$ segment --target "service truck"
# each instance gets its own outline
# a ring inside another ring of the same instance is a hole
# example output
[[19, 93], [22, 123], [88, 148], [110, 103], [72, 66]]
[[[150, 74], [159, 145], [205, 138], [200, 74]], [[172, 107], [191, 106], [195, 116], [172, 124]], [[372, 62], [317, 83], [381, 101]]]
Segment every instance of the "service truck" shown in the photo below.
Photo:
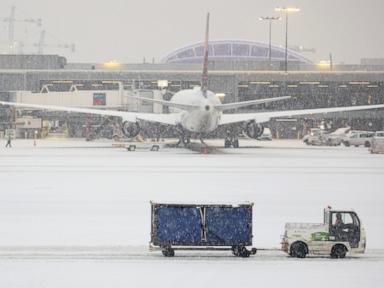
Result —
[[334, 210], [329, 207], [324, 210], [324, 219], [323, 223], [287, 223], [285, 226], [285, 232], [282, 238], [282, 250], [289, 254], [291, 257], [304, 258], [308, 255], [328, 255], [334, 258], [344, 258], [347, 253], [356, 254], [365, 252], [366, 246], [366, 234], [361, 222], [356, 212], [352, 210]]
[[370, 149], [371, 153], [384, 153], [384, 131], [377, 131], [373, 137], [371, 141], [371, 147]]

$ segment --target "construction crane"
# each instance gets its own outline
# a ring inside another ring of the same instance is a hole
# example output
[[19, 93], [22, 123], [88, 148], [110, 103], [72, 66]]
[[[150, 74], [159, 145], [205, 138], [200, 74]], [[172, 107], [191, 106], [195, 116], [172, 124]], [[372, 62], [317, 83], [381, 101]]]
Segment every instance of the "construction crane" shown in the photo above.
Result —
[[15, 44], [16, 44], [14, 35], [15, 33], [15, 23], [17, 22], [32, 23], [37, 24], [38, 27], [41, 27], [42, 23], [42, 19], [38, 18], [39, 19], [30, 19], [32, 18], [26, 19], [16, 19], [15, 16], [16, 7], [12, 5], [10, 16], [5, 18], [1, 18], [0, 19], [3, 19], [4, 22], [8, 22], [8, 47], [9, 53], [13, 53], [15, 48]]
[[42, 30], [40, 34], [39, 42], [33, 45], [38, 48], [37, 50], [37, 54], [44, 54], [44, 47], [54, 47], [59, 48], [70, 49], [71, 52], [75, 52], [75, 44], [46, 44], [45, 41], [46, 35], [46, 31], [44, 30]]

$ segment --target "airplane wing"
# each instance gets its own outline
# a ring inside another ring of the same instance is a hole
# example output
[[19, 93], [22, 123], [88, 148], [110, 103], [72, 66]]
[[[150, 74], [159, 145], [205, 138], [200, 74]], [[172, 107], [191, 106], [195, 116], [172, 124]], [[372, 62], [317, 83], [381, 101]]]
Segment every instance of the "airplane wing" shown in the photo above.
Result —
[[29, 104], [12, 102], [0, 101], [0, 105], [7, 105], [16, 107], [27, 108], [32, 108], [46, 110], [59, 111], [68, 112], [89, 114], [107, 116], [121, 117], [124, 121], [135, 122], [139, 120], [162, 123], [162, 124], [177, 125], [180, 120], [180, 113], [165, 114], [145, 113], [128, 112], [124, 111], [107, 110], [84, 108], [70, 107], [49, 105]]
[[[281, 96], [283, 97], [278, 97], [263, 99], [254, 100], [239, 102], [215, 105], [215, 108], [220, 111], [223, 111], [248, 106], [260, 104], [277, 101], [283, 100], [291, 98], [291, 96]], [[200, 107], [198, 105], [177, 103], [164, 100], [155, 99], [136, 96], [130, 96], [130, 98], [132, 98], [140, 100], [151, 103], [155, 103], [170, 107], [181, 109], [186, 111], [196, 109]]]
[[149, 98], [142, 97], [136, 96], [129, 96], [129, 98], [137, 99], [145, 102], [161, 104], [161, 105], [184, 110], [191, 110], [199, 108], [201, 106], [190, 104], [185, 104], [172, 102], [164, 100]]
[[[179, 113], [162, 114], [148, 113], [135, 113], [133, 114], [137, 114], [136, 119], [152, 122], [155, 122], [163, 124], [172, 125], [177, 126], [180, 122], [181, 114]], [[127, 113], [134, 113], [132, 112], [124, 112]]]
[[239, 102], [231, 103], [216, 105], [215, 106], [216, 109], [223, 111], [231, 109], [234, 109], [247, 106], [260, 104], [277, 101], [283, 100], [291, 98], [291, 96], [281, 96], [283, 97], [278, 97], [262, 99], [254, 100]]
[[344, 107], [324, 108], [314, 109], [292, 110], [277, 111], [267, 112], [243, 113], [231, 114], [222, 114], [219, 124], [220, 125], [235, 123], [252, 120], [254, 120], [258, 123], [268, 122], [271, 118], [284, 117], [289, 117], [302, 115], [319, 114], [328, 113], [343, 112], [363, 110], [368, 110], [373, 109], [384, 108], [384, 104], [380, 104], [378, 105], [374, 105], [352, 106]]

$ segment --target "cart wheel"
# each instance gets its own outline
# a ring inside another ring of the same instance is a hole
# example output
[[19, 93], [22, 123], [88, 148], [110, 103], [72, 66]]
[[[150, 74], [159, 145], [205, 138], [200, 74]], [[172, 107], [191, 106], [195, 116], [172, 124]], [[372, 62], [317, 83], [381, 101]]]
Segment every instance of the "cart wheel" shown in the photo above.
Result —
[[136, 149], [136, 145], [129, 145], [127, 149], [129, 151], [135, 151]]
[[237, 256], [238, 257], [246, 258], [250, 256], [251, 252], [252, 251], [248, 251], [246, 247], [242, 246], [234, 246], [233, 248], [232, 246], [232, 251], [233, 255]]
[[173, 249], [169, 247], [168, 248], [164, 248], [162, 251], [162, 254], [166, 257], [173, 257], [175, 254], [174, 249]]
[[232, 254], [235, 256], [239, 257], [240, 253], [240, 247], [238, 246], [232, 246]]
[[251, 252], [246, 249], [246, 247], [242, 247], [241, 252], [239, 256], [243, 258], [248, 258], [250, 256]]
[[346, 256], [347, 250], [345, 246], [340, 244], [336, 245], [332, 248], [331, 255], [332, 258], [344, 258]]
[[159, 151], [159, 145], [153, 145], [150, 150], [153, 151]]

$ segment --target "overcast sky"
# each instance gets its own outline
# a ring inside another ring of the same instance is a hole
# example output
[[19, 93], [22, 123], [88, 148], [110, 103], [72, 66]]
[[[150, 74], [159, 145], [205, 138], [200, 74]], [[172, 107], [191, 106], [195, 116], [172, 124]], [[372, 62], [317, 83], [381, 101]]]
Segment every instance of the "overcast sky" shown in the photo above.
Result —
[[[67, 57], [69, 62], [101, 62], [113, 59], [121, 62], [138, 63], [145, 57], [150, 61], [154, 56], [156, 61], [169, 52], [182, 46], [200, 41], [204, 38], [205, 15], [208, 10], [211, 14], [210, 39], [241, 39], [268, 42], [268, 25], [258, 20], [259, 16], [275, 16], [274, 8], [278, 6], [296, 6], [302, 10], [289, 17], [289, 45], [300, 45], [318, 50], [315, 56], [307, 55], [314, 60], [328, 59], [331, 52], [335, 62], [360, 63], [360, 58], [371, 57], [384, 57], [383, 15], [384, 9], [384, 0], [298, 0], [292, 1], [278, 0], [240, 0], [234, 1], [212, 0], [142, 0], [138, 1], [120, 0], [99, 1], [93, 0], [67, 0], [63, 1], [47, 0], [0, 0], [0, 17], [8, 17], [12, 5], [16, 5], [16, 18], [43, 18], [43, 27], [47, 32], [47, 44], [76, 43], [76, 53], [51, 47], [44, 50], [49, 53], [59, 53]], [[39, 41], [39, 28], [32, 24], [17, 23], [15, 39], [25, 42], [25, 52], [37, 50], [27, 46]], [[283, 20], [273, 26], [273, 44], [284, 45], [285, 29]], [[8, 36], [7, 23], [0, 22], [1, 31], [0, 40], [4, 46]]]

